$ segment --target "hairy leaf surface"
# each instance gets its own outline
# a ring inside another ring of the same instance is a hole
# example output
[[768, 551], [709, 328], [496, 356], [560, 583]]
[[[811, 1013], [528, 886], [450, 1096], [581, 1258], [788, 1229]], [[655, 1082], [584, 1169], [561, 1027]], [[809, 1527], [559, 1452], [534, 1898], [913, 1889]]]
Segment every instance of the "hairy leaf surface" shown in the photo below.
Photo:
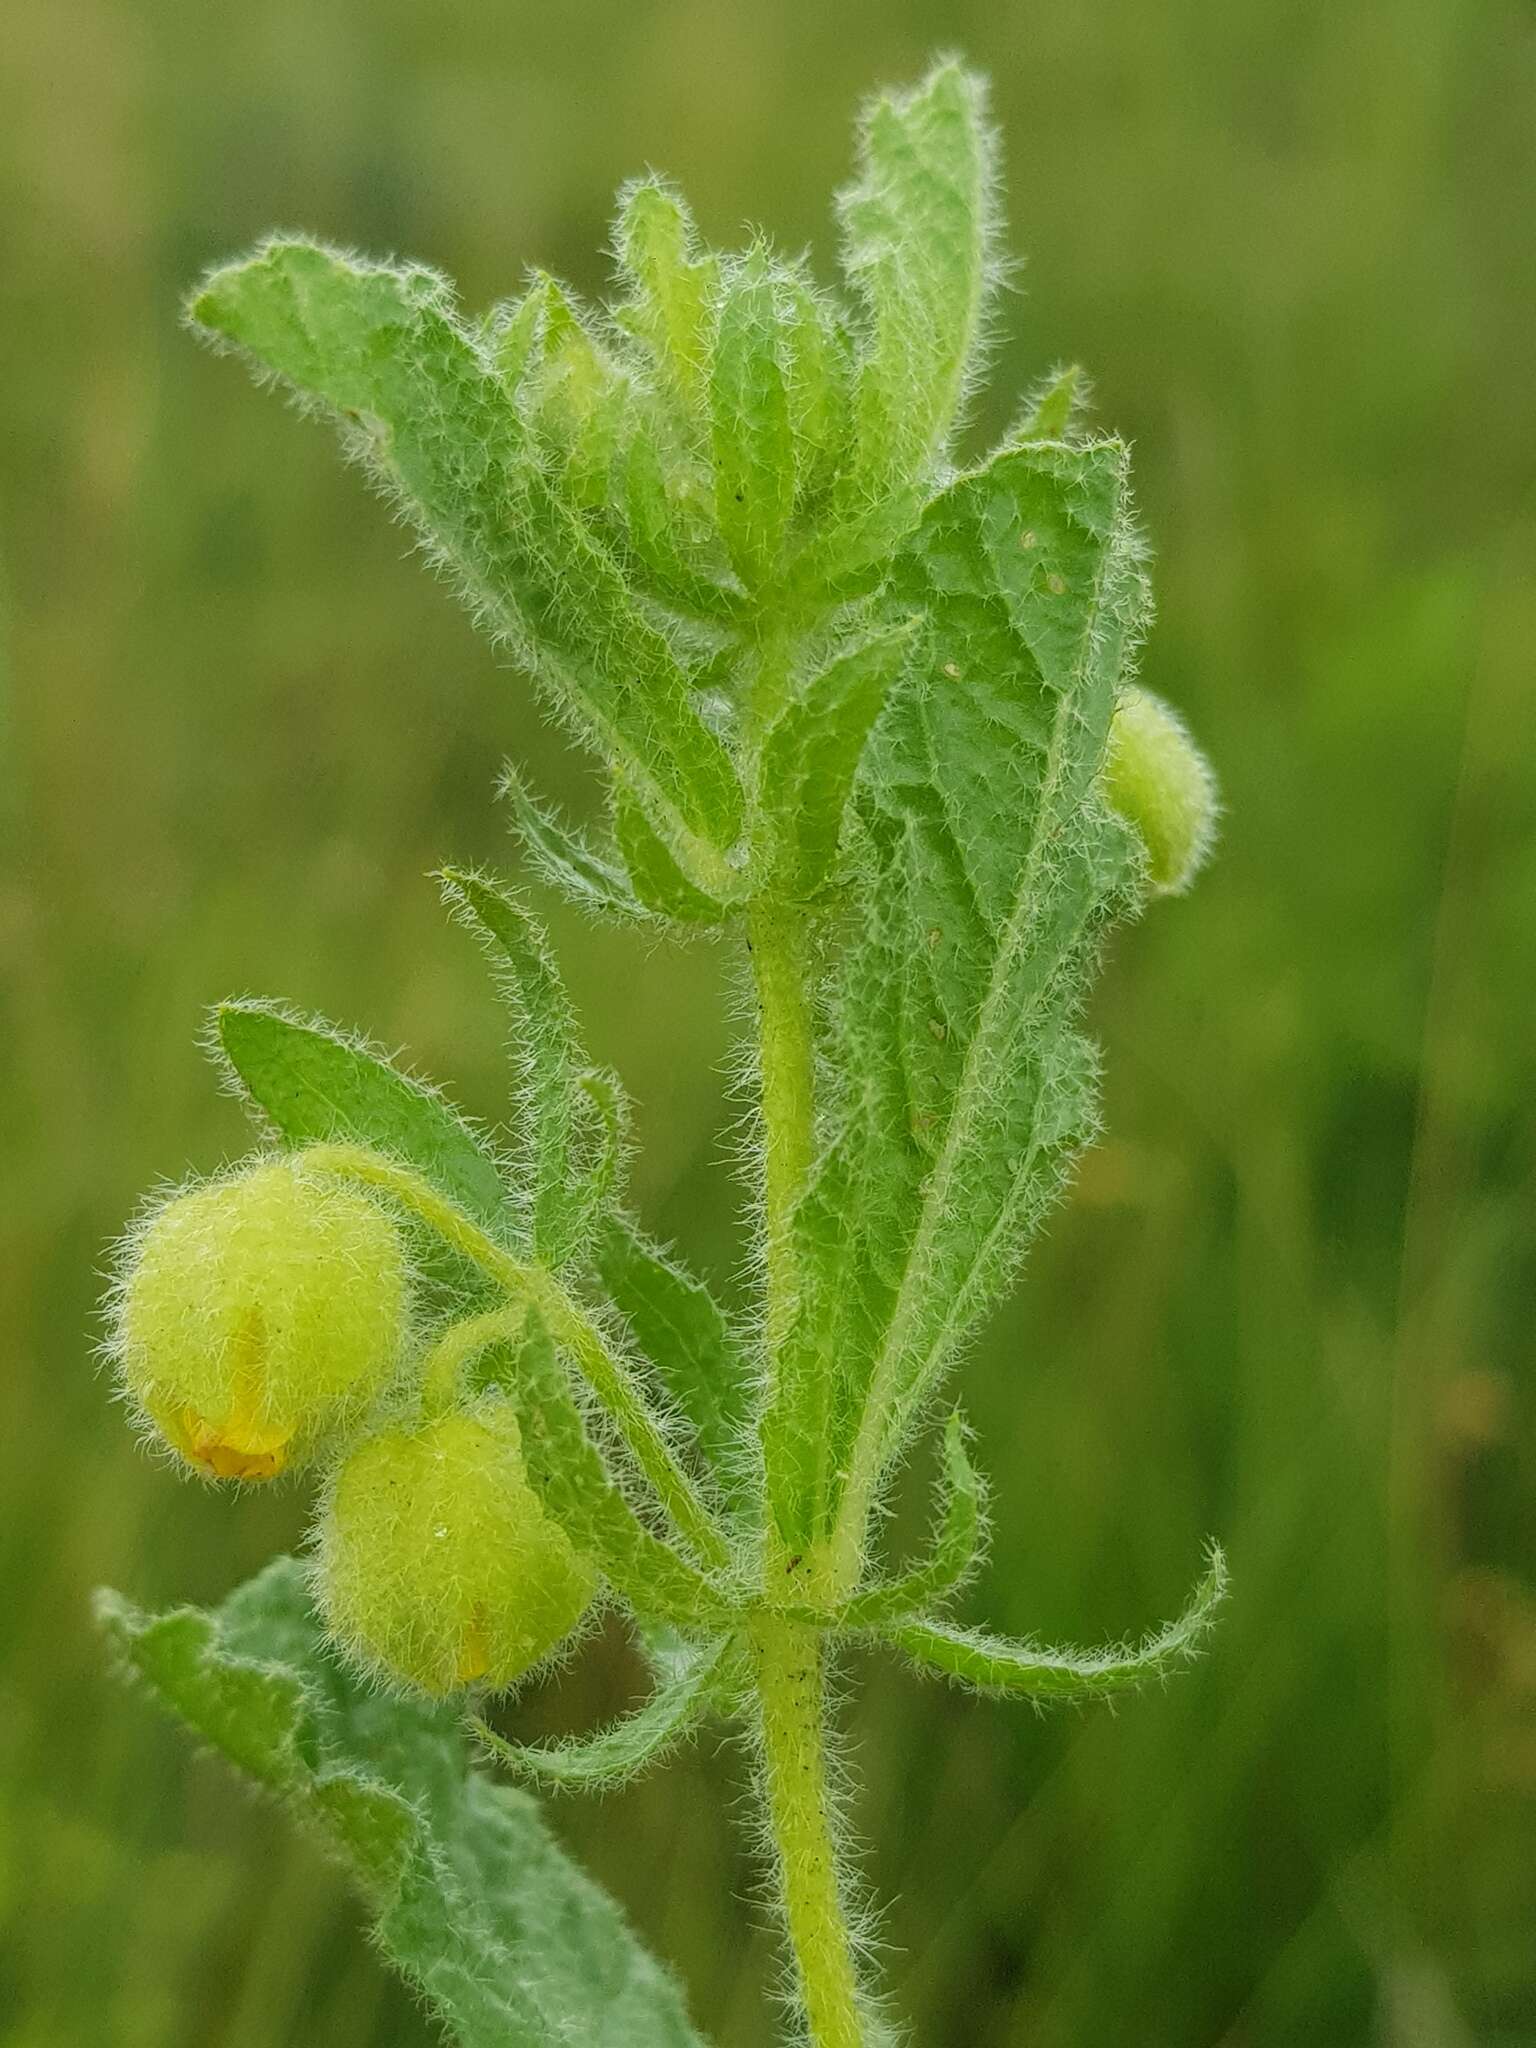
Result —
[[238, 1002], [221, 1005], [213, 1017], [217, 1049], [250, 1102], [290, 1145], [351, 1141], [411, 1167], [494, 1236], [505, 1240], [510, 1223], [507, 1195], [496, 1161], [444, 1099], [362, 1046], [325, 1027], [302, 1023], [269, 1004]]
[[647, 1241], [627, 1218], [620, 1215], [609, 1218], [595, 1243], [595, 1260], [602, 1287], [628, 1324], [636, 1343], [692, 1429], [705, 1461], [727, 1498], [741, 1494], [749, 1476], [742, 1468], [755, 1387], [754, 1372], [729, 1322], [707, 1287]]
[[882, 1631], [884, 1638], [907, 1653], [913, 1660], [975, 1690], [1063, 1701], [1086, 1701], [1135, 1688], [1168, 1673], [1198, 1650], [1227, 1591], [1227, 1569], [1223, 1553], [1212, 1545], [1209, 1565], [1182, 1615], [1137, 1645], [1115, 1645], [1098, 1650], [1052, 1649], [1030, 1642], [1013, 1642], [981, 1633], [930, 1623], [909, 1623]]
[[636, 2048], [702, 2048], [675, 1984], [636, 1940], [614, 1903], [570, 1862], [546, 1832], [533, 1800], [467, 1767], [455, 1709], [386, 1695], [333, 1658], [312, 1612], [301, 1565], [284, 1557], [238, 1591], [215, 1614], [189, 1609], [150, 1617], [110, 1592], [98, 1596], [98, 1614], [126, 1665], [165, 1706], [314, 1829], [340, 1856], [367, 1900], [384, 1954], [435, 2010], [460, 2048], [567, 2048], [574, 2040], [634, 2043]]
[[511, 1133], [518, 1191], [529, 1218], [533, 1250], [545, 1263], [557, 1268], [581, 1250], [601, 1206], [612, 1198], [627, 1109], [616, 1081], [589, 1069], [579, 1037], [577, 1020], [542, 926], [514, 895], [484, 875], [449, 869], [441, 877], [448, 900], [487, 944], [512, 1021], [512, 1051], [516, 1081]]
[[726, 1649], [724, 1640], [701, 1648], [688, 1648], [644, 1705], [593, 1735], [550, 1744], [530, 1745], [510, 1741], [478, 1719], [473, 1726], [491, 1754], [518, 1776], [538, 1785], [563, 1789], [606, 1789], [631, 1779], [683, 1741], [710, 1709], [713, 1684]]
[[765, 1425], [773, 1512], [787, 1547], [800, 1551], [828, 1539], [846, 1498], [844, 1541], [854, 1537], [889, 1461], [905, 1440], [953, 1353], [989, 1305], [1094, 1123], [1095, 1058], [1073, 1025], [1106, 915], [1127, 903], [1135, 870], [1129, 841], [1096, 787], [1119, 678], [1143, 597], [1126, 497], [1124, 449], [1103, 444], [1008, 451], [935, 498], [893, 571], [889, 594], [899, 616], [926, 615], [925, 657], [902, 681], [866, 753], [854, 824], [864, 863], [855, 922], [827, 993], [826, 1069], [836, 1090], [820, 1159], [794, 1221], [799, 1307]]
[[551, 481], [504, 379], [504, 364], [459, 322], [448, 285], [429, 270], [366, 264], [306, 242], [278, 241], [210, 276], [192, 302], [192, 318], [204, 330], [234, 342], [297, 389], [342, 414], [354, 448], [407, 507], [428, 540], [459, 577], [474, 607], [506, 638], [567, 714], [607, 757], [620, 760], [659, 829], [701, 857], [734, 841], [741, 825], [740, 794], [727, 752], [694, 711], [687, 675], [666, 635], [635, 605], [616, 560]]

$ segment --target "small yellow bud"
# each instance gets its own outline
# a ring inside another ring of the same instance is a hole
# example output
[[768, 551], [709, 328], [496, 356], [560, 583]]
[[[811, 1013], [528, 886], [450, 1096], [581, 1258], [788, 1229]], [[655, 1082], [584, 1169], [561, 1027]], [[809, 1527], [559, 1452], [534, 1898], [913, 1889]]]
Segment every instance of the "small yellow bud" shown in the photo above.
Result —
[[1122, 692], [1111, 725], [1105, 771], [1106, 794], [1112, 806], [1140, 835], [1146, 847], [1148, 878], [1156, 894], [1180, 893], [1187, 888], [1203, 863], [1213, 840], [1218, 801], [1214, 773], [1174, 711], [1158, 697], [1133, 686]]
[[386, 1379], [398, 1354], [406, 1317], [407, 1279], [403, 1248], [393, 1224], [375, 1204], [349, 1188], [306, 1175], [298, 1158], [280, 1158], [170, 1199], [133, 1240], [115, 1304], [114, 1346], [124, 1387], [136, 1405], [187, 1463], [212, 1477], [254, 1480], [269, 1479], [306, 1455], [316, 1441], [354, 1419]]
[[414, 1429], [388, 1429], [353, 1448], [333, 1478], [318, 1526], [317, 1592], [322, 1611], [342, 1646], [379, 1673], [438, 1696], [472, 1682], [505, 1689], [543, 1659], [577, 1625], [595, 1592], [595, 1572], [541, 1505], [527, 1478], [516, 1417], [506, 1402], [494, 1397], [471, 1412], [453, 1412]]

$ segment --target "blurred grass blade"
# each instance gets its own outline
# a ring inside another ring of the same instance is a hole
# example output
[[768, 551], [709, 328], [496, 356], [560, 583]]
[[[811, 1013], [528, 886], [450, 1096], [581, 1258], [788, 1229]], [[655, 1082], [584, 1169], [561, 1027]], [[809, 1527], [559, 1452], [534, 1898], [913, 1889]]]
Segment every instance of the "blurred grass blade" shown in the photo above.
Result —
[[150, 1617], [109, 1591], [98, 1596], [98, 1617], [128, 1670], [189, 1727], [314, 1829], [339, 1855], [367, 1899], [380, 1948], [444, 2024], [459, 2048], [568, 2048], [572, 2040], [634, 2043], [636, 2048], [702, 2048], [673, 1982], [635, 1939], [614, 1903], [575, 1867], [547, 1834], [533, 1801], [467, 1767], [454, 1708], [385, 1696], [331, 1656], [310, 1606], [302, 1566], [279, 1559], [212, 1613], [189, 1609]]
[[214, 1012], [212, 1045], [244, 1096], [290, 1145], [343, 1140], [360, 1144], [410, 1166], [492, 1234], [505, 1240], [511, 1221], [508, 1197], [496, 1160], [461, 1117], [434, 1091], [406, 1076], [380, 1056], [324, 1025], [303, 1023], [270, 1004], [243, 1001], [223, 1004]]
[[1183, 1614], [1136, 1647], [1113, 1646], [1098, 1650], [1053, 1649], [929, 1623], [907, 1623], [878, 1631], [920, 1666], [935, 1670], [974, 1691], [1068, 1701], [1097, 1699], [1166, 1675], [1197, 1652], [1227, 1591], [1228, 1577], [1224, 1554], [1213, 1543], [1208, 1567]]
[[605, 1790], [630, 1780], [682, 1742], [710, 1709], [713, 1683], [728, 1644], [723, 1639], [676, 1660], [677, 1668], [663, 1681], [645, 1705], [592, 1736], [546, 1745], [522, 1745], [506, 1739], [478, 1718], [470, 1723], [488, 1751], [517, 1777], [550, 1789]]

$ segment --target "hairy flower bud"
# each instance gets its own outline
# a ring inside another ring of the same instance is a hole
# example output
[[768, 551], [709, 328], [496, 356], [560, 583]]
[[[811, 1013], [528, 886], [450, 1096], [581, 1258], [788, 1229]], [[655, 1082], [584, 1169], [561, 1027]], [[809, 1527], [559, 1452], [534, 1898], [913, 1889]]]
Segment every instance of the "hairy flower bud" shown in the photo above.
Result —
[[114, 1349], [125, 1389], [141, 1413], [188, 1463], [210, 1476], [251, 1480], [268, 1479], [304, 1456], [316, 1441], [353, 1419], [386, 1378], [398, 1354], [406, 1315], [407, 1275], [399, 1234], [381, 1208], [349, 1188], [307, 1176], [297, 1158], [278, 1158], [176, 1196], [156, 1212], [132, 1241], [115, 1302]]
[[515, 1414], [505, 1401], [493, 1398], [471, 1412], [453, 1412], [413, 1429], [387, 1429], [353, 1448], [333, 1478], [319, 1523], [317, 1583], [320, 1606], [336, 1636], [361, 1662], [438, 1696], [470, 1682], [507, 1688], [547, 1655], [577, 1625], [595, 1591], [595, 1572], [544, 1510], [528, 1481]]
[[1122, 693], [1111, 726], [1105, 772], [1106, 793], [1113, 807], [1138, 831], [1146, 847], [1148, 878], [1157, 894], [1178, 893], [1187, 888], [1202, 865], [1212, 842], [1218, 805], [1214, 774], [1177, 715], [1160, 698], [1133, 686]]

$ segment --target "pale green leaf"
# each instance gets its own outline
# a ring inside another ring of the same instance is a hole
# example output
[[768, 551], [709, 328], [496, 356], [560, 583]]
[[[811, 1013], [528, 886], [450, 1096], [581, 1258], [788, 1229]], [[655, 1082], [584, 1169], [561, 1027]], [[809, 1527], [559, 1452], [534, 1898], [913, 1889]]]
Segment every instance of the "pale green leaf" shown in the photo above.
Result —
[[868, 340], [858, 379], [855, 483], [867, 491], [908, 485], [927, 476], [946, 446], [976, 366], [989, 290], [994, 281], [994, 150], [980, 80], [955, 63], [944, 63], [910, 94], [877, 97], [868, 108], [861, 128], [857, 180], [840, 195], [844, 267], [868, 308]]
[[1089, 404], [1088, 380], [1080, 366], [1070, 365], [1049, 373], [1026, 394], [1017, 420], [1004, 437], [1004, 446], [1013, 446], [1032, 441], [1066, 441], [1073, 437]]
[[714, 1682], [728, 1645], [724, 1640], [690, 1650], [642, 1707], [591, 1736], [536, 1746], [511, 1742], [477, 1718], [471, 1725], [490, 1754], [519, 1778], [548, 1789], [605, 1790], [628, 1781], [676, 1747], [697, 1727], [712, 1706]]
[[609, 1216], [594, 1243], [595, 1266], [603, 1289], [624, 1318], [637, 1346], [693, 1432], [706, 1464], [727, 1497], [740, 1498], [744, 1486], [743, 1455], [756, 1387], [756, 1374], [728, 1320], [707, 1287], [646, 1241], [625, 1216]]
[[488, 945], [512, 1020], [512, 1053], [516, 1080], [512, 1126], [513, 1161], [518, 1191], [528, 1211], [533, 1250], [548, 1266], [557, 1267], [579, 1253], [599, 1209], [615, 1195], [627, 1114], [621, 1091], [612, 1075], [596, 1075], [586, 1064], [575, 1015], [542, 926], [515, 896], [486, 876], [448, 868], [441, 877], [448, 900]]
[[303, 1568], [281, 1558], [212, 1613], [186, 1609], [153, 1618], [110, 1593], [98, 1596], [99, 1619], [126, 1667], [163, 1704], [316, 1832], [344, 1863], [366, 1898], [382, 1951], [435, 2013], [458, 2048], [568, 2048], [573, 2041], [633, 2042], [635, 2048], [702, 2048], [673, 1981], [636, 1940], [614, 1903], [573, 1865], [548, 1834], [531, 1799], [468, 1768], [454, 1708], [391, 1697], [338, 1662], [329, 1652], [309, 1603]]
[[592, 916], [628, 922], [647, 920], [652, 914], [636, 895], [619, 865], [591, 846], [583, 835], [559, 820], [533, 796], [510, 763], [504, 770], [500, 789], [512, 808], [515, 830], [539, 878]]
[[912, 647], [917, 620], [882, 627], [841, 649], [823, 670], [793, 698], [764, 738], [760, 781], [763, 804], [779, 831], [777, 882], [791, 896], [807, 901], [822, 891], [833, 877], [855, 774], [872, 727]]
[[497, 1161], [438, 1093], [403, 1074], [380, 1055], [324, 1025], [302, 1022], [269, 1003], [232, 1002], [221, 1005], [213, 1016], [212, 1047], [250, 1103], [289, 1145], [350, 1141], [410, 1167], [497, 1238], [506, 1239], [514, 1220]]
[[518, 1407], [523, 1447], [532, 1480], [573, 1543], [593, 1557], [614, 1586], [641, 1616], [669, 1622], [687, 1633], [716, 1633], [730, 1625], [731, 1608], [723, 1593], [690, 1562], [646, 1527], [592, 1440], [541, 1320], [532, 1315], [506, 1384]]
[[717, 269], [715, 258], [697, 254], [693, 223], [679, 194], [656, 178], [638, 180], [622, 194], [615, 232], [615, 247], [621, 271], [631, 284], [631, 294], [617, 310], [619, 321], [645, 343], [665, 383], [686, 403], [702, 403], [707, 357], [707, 317]]
[[828, 1541], [841, 1514], [843, 1543], [853, 1547], [879, 1483], [960, 1345], [992, 1302], [1094, 1123], [1095, 1058], [1074, 1027], [1105, 919], [1129, 902], [1136, 868], [1128, 833], [1103, 803], [1098, 780], [1122, 664], [1143, 603], [1137, 544], [1128, 516], [1123, 448], [1107, 442], [1080, 449], [1033, 447], [1005, 454], [940, 494], [892, 571], [889, 596], [898, 615], [925, 617], [924, 658], [905, 675], [867, 751], [856, 805], [857, 921], [828, 990], [827, 1072], [837, 1078], [818, 1167], [794, 1221], [799, 1307], [765, 1423], [772, 1506], [787, 1547], [797, 1552]]
[[851, 1599], [839, 1613], [839, 1626], [851, 1629], [882, 1626], [929, 1610], [958, 1590], [978, 1563], [984, 1526], [986, 1487], [967, 1456], [964, 1423], [957, 1410], [949, 1418], [943, 1438], [940, 1512], [932, 1548], [920, 1564], [889, 1583], [876, 1585]]
[[613, 818], [615, 838], [635, 897], [654, 915], [685, 924], [719, 924], [741, 907], [743, 877], [717, 864], [707, 886], [704, 878], [686, 872], [680, 860], [652, 825], [648, 815], [621, 778], [614, 783]]
[[935, 1670], [973, 1690], [1057, 1701], [1088, 1701], [1135, 1688], [1167, 1674], [1197, 1652], [1227, 1591], [1226, 1559], [1218, 1546], [1211, 1545], [1209, 1566], [1182, 1615], [1137, 1645], [1116, 1645], [1096, 1650], [1052, 1649], [1029, 1642], [1015, 1642], [939, 1624], [910, 1622], [881, 1631], [883, 1639], [901, 1649], [920, 1666]]
[[404, 503], [432, 547], [456, 573], [475, 609], [506, 637], [563, 710], [607, 758], [622, 760], [639, 800], [681, 839], [727, 847], [741, 828], [740, 792], [727, 751], [694, 710], [687, 675], [666, 635], [638, 609], [610, 552], [549, 479], [495, 360], [459, 322], [449, 288], [431, 271], [364, 264], [308, 242], [275, 241], [209, 277], [191, 301], [192, 319], [205, 332], [234, 342], [298, 389], [341, 412], [351, 428], [349, 444]]
[[796, 466], [785, 358], [786, 336], [780, 282], [763, 250], [755, 249], [727, 272], [720, 299], [711, 363], [710, 391], [716, 519], [735, 570], [749, 590], [771, 582], [779, 564], [795, 496]]

